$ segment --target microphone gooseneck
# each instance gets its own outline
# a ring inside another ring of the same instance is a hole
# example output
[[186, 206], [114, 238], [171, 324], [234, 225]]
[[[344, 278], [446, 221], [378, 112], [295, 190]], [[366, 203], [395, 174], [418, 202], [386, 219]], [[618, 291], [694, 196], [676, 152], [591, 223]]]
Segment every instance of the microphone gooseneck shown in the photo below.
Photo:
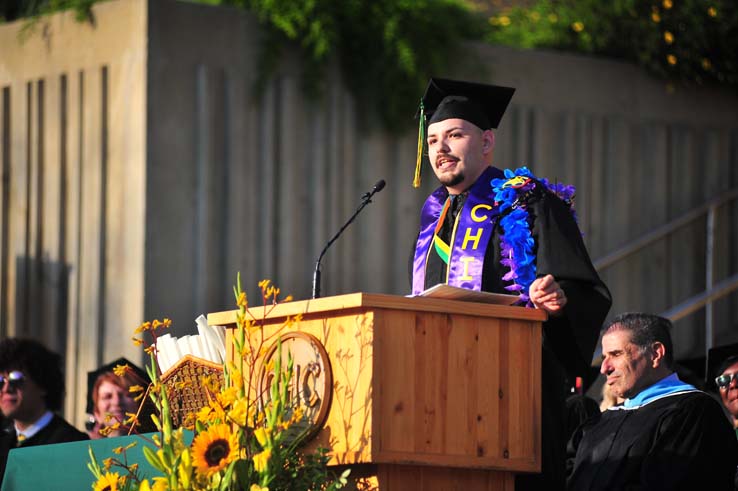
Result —
[[321, 273], [320, 268], [322, 259], [328, 249], [338, 238], [342, 233], [353, 221], [366, 205], [370, 203], [373, 195], [379, 192], [384, 188], [386, 184], [385, 180], [382, 179], [377, 182], [370, 191], [369, 191], [362, 196], [360, 205], [349, 219], [331, 239], [327, 243], [321, 252], [316, 262], [313, 276], [312, 295], [313, 299], [320, 297], [320, 287]]

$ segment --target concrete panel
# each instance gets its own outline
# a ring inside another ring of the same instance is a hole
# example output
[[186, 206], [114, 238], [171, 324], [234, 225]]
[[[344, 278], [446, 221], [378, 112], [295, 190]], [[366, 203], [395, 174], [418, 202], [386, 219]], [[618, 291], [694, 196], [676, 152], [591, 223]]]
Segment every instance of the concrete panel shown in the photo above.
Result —
[[[84, 374], [109, 354], [142, 355], [125, 341], [141, 319], [142, 292], [133, 288], [131, 277], [143, 278], [143, 260], [137, 266], [130, 256], [143, 255], [143, 199], [133, 199], [132, 188], [141, 193], [141, 183], [128, 184], [131, 177], [144, 175], [144, 93], [146, 2], [135, 1], [109, 2], [95, 6], [95, 25], [75, 21], [71, 11], [39, 20], [36, 31], [21, 43], [19, 36], [23, 22], [0, 25], [0, 86], [9, 88], [11, 105], [10, 171], [9, 192], [7, 266], [3, 272], [7, 305], [7, 333], [37, 337], [65, 355], [68, 398], [65, 407], [67, 417], [81, 425], [81, 410], [86, 390]], [[103, 97], [102, 67], [108, 70], [107, 89]], [[126, 223], [119, 223], [117, 215], [137, 216]], [[119, 241], [106, 252], [100, 248], [111, 240]], [[115, 226], [112, 234], [103, 230], [107, 223]], [[104, 174], [115, 180], [112, 184], [103, 181]], [[117, 77], [126, 73], [123, 85]], [[112, 279], [109, 286], [99, 278]]]

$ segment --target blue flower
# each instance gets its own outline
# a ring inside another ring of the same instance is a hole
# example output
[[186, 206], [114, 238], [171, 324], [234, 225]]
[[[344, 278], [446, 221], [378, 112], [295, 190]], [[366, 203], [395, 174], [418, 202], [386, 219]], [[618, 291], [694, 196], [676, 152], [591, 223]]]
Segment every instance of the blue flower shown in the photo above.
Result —
[[[519, 292], [520, 302], [528, 302], [528, 289], [536, 277], [536, 257], [534, 253], [535, 243], [530, 231], [529, 216], [524, 204], [513, 209], [500, 220], [502, 232], [500, 239], [501, 255], [501, 265], [509, 271], [503, 276], [503, 280], [513, 282], [504, 289], [514, 292]], [[501, 212], [511, 209], [518, 197], [519, 193], [533, 188], [539, 183], [546, 189], [558, 196], [570, 205], [576, 192], [574, 186], [566, 185], [559, 183], [552, 185], [546, 180], [538, 180], [527, 167], [521, 167], [513, 171], [507, 168], [503, 171], [505, 178], [497, 178], [490, 181], [494, 194], [494, 199]], [[530, 182], [526, 183], [521, 177], [530, 178]]]

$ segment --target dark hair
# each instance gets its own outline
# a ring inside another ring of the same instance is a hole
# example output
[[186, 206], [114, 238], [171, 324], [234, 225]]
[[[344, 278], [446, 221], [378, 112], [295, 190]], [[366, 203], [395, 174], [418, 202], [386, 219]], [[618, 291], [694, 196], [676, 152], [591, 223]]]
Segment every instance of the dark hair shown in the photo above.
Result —
[[664, 362], [666, 367], [673, 370], [674, 364], [673, 349], [673, 345], [670, 333], [672, 326], [671, 321], [665, 318], [656, 315], [643, 313], [624, 313], [614, 318], [607, 326], [604, 331], [604, 334], [619, 330], [625, 330], [630, 332], [631, 336], [630, 341], [635, 345], [643, 352], [651, 350], [654, 342], [659, 342], [664, 345], [665, 349]]
[[29, 377], [41, 388], [45, 391], [45, 402], [48, 409], [56, 412], [61, 409], [65, 389], [63, 373], [61, 367], [61, 356], [49, 350], [43, 345], [37, 341], [29, 339], [8, 338], [0, 341], [0, 371], [6, 372], [13, 370], [19, 370]]

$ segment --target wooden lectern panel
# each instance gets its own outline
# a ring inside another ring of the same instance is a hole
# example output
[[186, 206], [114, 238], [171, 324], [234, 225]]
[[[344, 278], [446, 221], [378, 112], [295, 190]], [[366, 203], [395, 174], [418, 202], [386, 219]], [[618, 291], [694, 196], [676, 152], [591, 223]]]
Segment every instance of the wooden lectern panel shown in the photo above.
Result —
[[[317, 337], [329, 355], [334, 387], [327, 423], [312, 444], [331, 448], [332, 463], [422, 464], [423, 475], [432, 476], [434, 468], [480, 469], [477, 479], [506, 483], [489, 489], [510, 489], [508, 472], [535, 472], [540, 470], [540, 429], [541, 323], [546, 314], [532, 309], [423, 298], [410, 298], [360, 293], [327, 298], [281, 304], [266, 312], [263, 308], [250, 309], [257, 319], [263, 318], [267, 334], [278, 328], [286, 315], [303, 314], [297, 329]], [[207, 322], [212, 325], [234, 325], [236, 311], [209, 314]], [[379, 481], [397, 481], [392, 465], [380, 466]], [[500, 475], [489, 470], [505, 471]]]
[[540, 330], [535, 322], [451, 314], [379, 312], [375, 314], [374, 334], [376, 343], [374, 381], [376, 409], [374, 435], [375, 450], [374, 459], [380, 462], [419, 462], [436, 465], [530, 471], [539, 470], [540, 442], [534, 436], [540, 434]]

